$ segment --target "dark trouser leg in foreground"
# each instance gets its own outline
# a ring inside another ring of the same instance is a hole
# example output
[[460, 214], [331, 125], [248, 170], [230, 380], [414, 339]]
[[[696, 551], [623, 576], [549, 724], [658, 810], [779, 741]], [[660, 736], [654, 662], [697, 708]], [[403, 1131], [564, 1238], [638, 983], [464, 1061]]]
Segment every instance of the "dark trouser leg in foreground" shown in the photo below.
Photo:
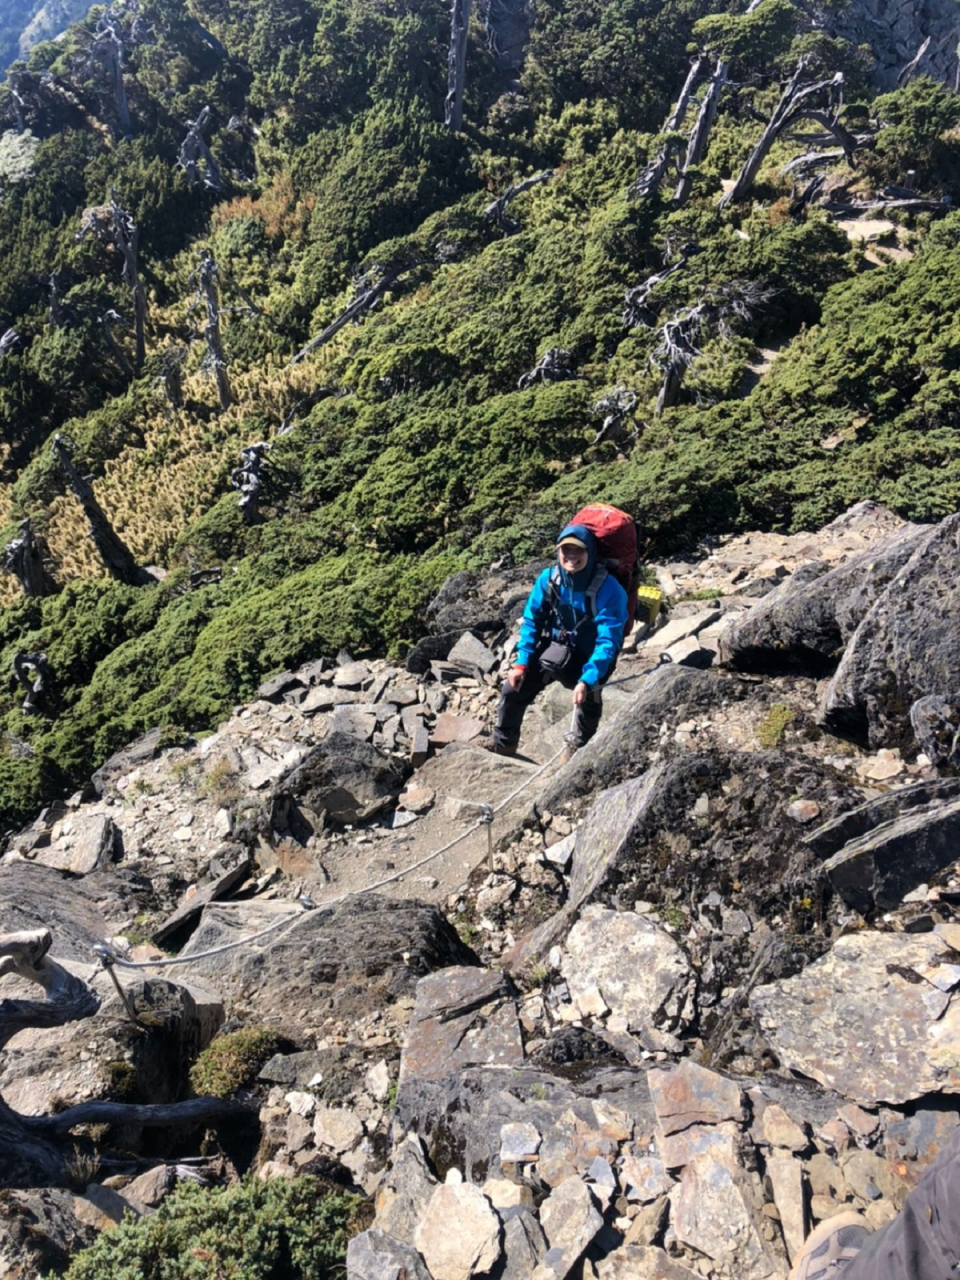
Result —
[[861, 1250], [842, 1270], [843, 1280], [958, 1280], [960, 1264], [960, 1127], [947, 1147], [922, 1176], [917, 1186], [908, 1197], [903, 1210], [893, 1222], [868, 1237]]
[[[527, 708], [551, 680], [540, 666], [538, 652], [531, 657], [524, 680], [519, 690], [515, 691], [506, 680], [503, 684], [493, 737], [497, 747], [515, 748], [519, 742], [523, 718]], [[579, 706], [574, 706], [571, 727], [565, 737], [568, 745], [578, 749], [593, 737], [599, 725], [603, 709], [601, 687], [595, 686], [590, 688], [585, 702]], [[572, 670], [563, 672], [557, 679], [572, 692], [579, 680], [582, 668], [578, 666]]]

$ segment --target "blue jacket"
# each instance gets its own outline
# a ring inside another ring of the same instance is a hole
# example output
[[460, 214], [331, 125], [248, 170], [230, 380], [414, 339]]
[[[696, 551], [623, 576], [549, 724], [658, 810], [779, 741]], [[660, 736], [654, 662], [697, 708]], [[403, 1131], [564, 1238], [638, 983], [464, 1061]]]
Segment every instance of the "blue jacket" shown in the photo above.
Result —
[[565, 581], [563, 572], [555, 589], [550, 579], [555, 567], [548, 567], [538, 577], [524, 609], [516, 662], [522, 665], [528, 664], [539, 641], [548, 634], [554, 639], [559, 639], [562, 631], [573, 632], [576, 638], [576, 651], [583, 664], [580, 680], [588, 686], [595, 686], [608, 675], [622, 646], [628, 611], [627, 593], [613, 575], [608, 573], [597, 594], [595, 618], [590, 619], [586, 599], [586, 590], [576, 590]]

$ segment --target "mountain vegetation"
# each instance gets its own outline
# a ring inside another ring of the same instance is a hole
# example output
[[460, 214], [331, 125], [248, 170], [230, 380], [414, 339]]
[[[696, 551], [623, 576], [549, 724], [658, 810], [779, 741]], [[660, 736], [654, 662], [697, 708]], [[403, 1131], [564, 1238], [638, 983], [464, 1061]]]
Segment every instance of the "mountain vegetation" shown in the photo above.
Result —
[[[402, 653], [422, 632], [429, 598], [454, 570], [543, 554], [569, 513], [586, 500], [612, 500], [641, 518], [648, 552], [662, 554], [731, 529], [809, 529], [865, 497], [924, 521], [956, 509], [960, 495], [960, 374], [957, 180], [960, 97], [932, 80], [912, 75], [892, 94], [874, 93], [870, 51], [831, 37], [819, 10], [764, 0], [739, 15], [710, 0], [534, 0], [520, 58], [506, 55], [504, 33], [520, 12], [493, 0], [469, 19], [461, 131], [445, 125], [451, 12], [440, 0], [137, 0], [117, 0], [12, 65], [0, 98], [0, 499], [5, 545], [28, 535], [39, 569], [29, 596], [10, 572], [0, 613], [0, 662], [47, 673], [28, 706], [12, 678], [1, 694], [0, 808], [7, 827], [80, 784], [107, 755], [149, 727], [165, 726], [169, 740], [208, 729], [267, 675], [323, 653]], [[869, 249], [840, 225], [877, 200], [890, 229]], [[103, 562], [105, 524], [128, 555], [126, 572]], [[66, 452], [88, 496], [81, 502], [62, 460]]]

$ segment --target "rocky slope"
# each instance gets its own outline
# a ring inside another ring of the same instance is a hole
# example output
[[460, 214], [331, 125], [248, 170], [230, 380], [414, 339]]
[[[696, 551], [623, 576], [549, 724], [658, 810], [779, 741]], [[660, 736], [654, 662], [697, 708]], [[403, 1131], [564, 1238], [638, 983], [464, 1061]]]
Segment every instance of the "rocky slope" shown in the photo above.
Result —
[[[187, 1066], [220, 1030], [270, 1025], [289, 1047], [266, 1063], [248, 1103], [259, 1120], [239, 1137], [221, 1126], [216, 1171], [225, 1177], [251, 1163], [263, 1178], [315, 1171], [353, 1182], [375, 1199], [375, 1223], [350, 1245], [349, 1276], [481, 1277], [783, 1277], [809, 1225], [852, 1203], [876, 1226], [889, 1219], [955, 1125], [960, 1045], [960, 868], [955, 860], [960, 787], [955, 775], [960, 653], [956, 643], [957, 520], [908, 527], [884, 509], [864, 503], [816, 535], [752, 535], [706, 547], [701, 560], [655, 567], [673, 608], [656, 629], [631, 640], [608, 690], [602, 731], [568, 766], [557, 768], [570, 695], [554, 689], [529, 714], [519, 760], [492, 758], [474, 743], [489, 721], [531, 567], [457, 577], [434, 602], [432, 631], [402, 669], [340, 656], [272, 679], [212, 737], [167, 748], [151, 734], [98, 770], [90, 787], [10, 839], [0, 866], [3, 932], [50, 926], [56, 954], [101, 994], [100, 1013], [66, 1029], [21, 1031], [0, 1061], [0, 1094], [22, 1114], [119, 1093], [145, 1103], [183, 1097]], [[87, 1162], [73, 1171], [74, 1191], [12, 1187], [4, 1196], [0, 1275], [33, 1275], [131, 1208], [149, 1213], [196, 1146], [188, 1126], [150, 1138], [134, 1124], [119, 1132], [73, 1134]], [[141, 1023], [134, 1025], [91, 948], [106, 939], [117, 961], [113, 969]]]

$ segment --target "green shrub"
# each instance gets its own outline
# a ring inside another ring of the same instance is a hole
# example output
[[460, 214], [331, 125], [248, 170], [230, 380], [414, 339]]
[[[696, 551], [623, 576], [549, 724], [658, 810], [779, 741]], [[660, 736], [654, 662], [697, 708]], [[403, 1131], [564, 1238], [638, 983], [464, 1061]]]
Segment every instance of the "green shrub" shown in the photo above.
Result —
[[285, 1041], [275, 1030], [264, 1027], [249, 1027], [218, 1037], [202, 1052], [190, 1073], [190, 1083], [196, 1095], [226, 1098], [254, 1082], [265, 1063], [284, 1046]]
[[361, 1197], [331, 1190], [313, 1178], [303, 1177], [292, 1180], [276, 1179], [265, 1184], [251, 1178], [234, 1187], [207, 1190], [191, 1182], [181, 1184], [164, 1200], [154, 1215], [137, 1220], [129, 1216], [120, 1224], [103, 1232], [92, 1246], [76, 1256], [66, 1273], [66, 1280], [225, 1280], [323, 1280], [342, 1275], [347, 1243], [362, 1203]]

